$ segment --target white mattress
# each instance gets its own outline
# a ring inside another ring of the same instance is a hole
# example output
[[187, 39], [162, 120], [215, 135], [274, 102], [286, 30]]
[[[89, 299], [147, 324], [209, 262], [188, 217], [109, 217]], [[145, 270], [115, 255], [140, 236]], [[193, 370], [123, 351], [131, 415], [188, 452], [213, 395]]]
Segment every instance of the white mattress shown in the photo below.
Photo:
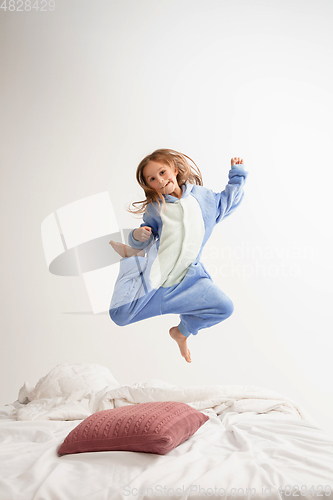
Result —
[[[193, 405], [210, 416], [209, 420], [188, 440], [164, 456], [133, 452], [100, 452], [58, 456], [56, 452], [66, 436], [82, 420], [45, 420], [36, 418], [36, 403], [33, 414], [26, 412], [29, 419], [17, 420], [17, 415], [30, 405], [17, 402], [0, 408], [0, 500], [114, 500], [132, 498], [148, 499], [165, 498], [226, 498], [278, 499], [282, 498], [333, 499], [333, 438], [313, 423], [299, 406], [281, 397], [280, 401], [265, 398], [264, 389], [244, 386], [221, 386], [177, 388], [155, 380], [116, 388], [106, 388], [89, 400], [98, 410], [110, 405], [116, 406], [149, 400], [163, 400], [163, 395], [179, 400], [197, 399]], [[203, 395], [215, 397], [214, 404], [202, 399]], [[278, 493], [279, 488], [285, 489], [285, 494]], [[43, 399], [44, 411], [42, 418], [47, 418]], [[84, 403], [84, 412], [90, 406]], [[54, 407], [49, 414], [54, 416]]]

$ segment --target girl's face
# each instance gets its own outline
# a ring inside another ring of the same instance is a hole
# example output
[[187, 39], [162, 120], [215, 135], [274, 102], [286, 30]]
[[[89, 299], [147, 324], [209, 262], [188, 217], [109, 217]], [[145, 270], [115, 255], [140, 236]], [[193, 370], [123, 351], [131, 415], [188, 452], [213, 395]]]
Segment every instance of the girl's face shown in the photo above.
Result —
[[162, 194], [167, 194], [172, 195], [177, 197], [181, 197], [182, 191], [178, 184], [176, 177], [178, 173], [178, 169], [173, 169], [168, 165], [154, 161], [150, 161], [143, 169], [143, 175], [146, 181], [149, 186], [157, 191]]

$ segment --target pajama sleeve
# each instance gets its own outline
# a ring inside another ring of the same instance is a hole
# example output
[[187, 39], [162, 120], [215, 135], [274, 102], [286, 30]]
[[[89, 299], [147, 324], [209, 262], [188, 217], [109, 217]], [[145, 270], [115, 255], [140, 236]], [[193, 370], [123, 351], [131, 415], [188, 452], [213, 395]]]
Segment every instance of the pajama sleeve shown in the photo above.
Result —
[[146, 241], [142, 242], [135, 239], [133, 235], [134, 230], [129, 233], [128, 239], [129, 245], [134, 248], [141, 249], [145, 248], [151, 243], [154, 238], [158, 237], [158, 220], [149, 213], [149, 205], [147, 210], [143, 215], [143, 223], [139, 227], [147, 226], [151, 228], [151, 234], [150, 238]]
[[214, 193], [215, 197], [216, 207], [216, 224], [223, 218], [231, 214], [238, 206], [241, 202], [244, 193], [243, 188], [248, 173], [241, 164], [237, 164], [232, 167], [229, 172], [229, 179], [228, 183], [225, 188], [221, 193]]

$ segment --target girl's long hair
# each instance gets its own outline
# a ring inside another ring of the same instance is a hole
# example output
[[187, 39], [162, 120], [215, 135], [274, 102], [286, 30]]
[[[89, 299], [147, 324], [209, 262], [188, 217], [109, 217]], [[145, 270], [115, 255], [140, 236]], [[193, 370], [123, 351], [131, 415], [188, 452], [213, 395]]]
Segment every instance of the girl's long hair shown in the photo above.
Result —
[[[143, 189], [147, 198], [144, 200], [132, 203], [134, 209], [128, 208], [127, 210], [134, 214], [141, 214], [145, 212], [149, 203], [156, 202], [160, 205], [160, 199], [165, 206], [165, 200], [163, 195], [149, 186], [144, 178], [143, 171], [145, 167], [150, 161], [154, 161], [168, 165], [172, 168], [178, 168], [177, 180], [179, 187], [187, 182], [202, 186], [203, 184], [201, 172], [193, 160], [186, 155], [171, 149], [158, 149], [144, 158], [138, 165], [136, 173], [136, 178], [139, 184]], [[191, 166], [187, 160], [188, 158], [196, 167]]]

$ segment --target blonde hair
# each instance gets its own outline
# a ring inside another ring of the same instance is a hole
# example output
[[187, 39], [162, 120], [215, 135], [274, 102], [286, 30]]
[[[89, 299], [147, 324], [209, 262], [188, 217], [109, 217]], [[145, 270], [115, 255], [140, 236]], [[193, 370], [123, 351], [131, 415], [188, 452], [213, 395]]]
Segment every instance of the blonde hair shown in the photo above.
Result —
[[[160, 205], [160, 199], [165, 206], [165, 200], [162, 194], [149, 186], [144, 178], [143, 171], [146, 165], [151, 161], [155, 161], [170, 166], [171, 168], [178, 169], [177, 180], [179, 187], [187, 182], [202, 186], [203, 184], [201, 172], [193, 160], [186, 155], [171, 149], [158, 149], [146, 156], [138, 165], [136, 173], [136, 178], [139, 184], [143, 189], [147, 198], [144, 200], [132, 203], [134, 209], [126, 209], [133, 214], [141, 214], [145, 212], [149, 203], [156, 202]], [[188, 158], [196, 167], [191, 166], [187, 160]], [[138, 208], [134, 207], [139, 204]]]

